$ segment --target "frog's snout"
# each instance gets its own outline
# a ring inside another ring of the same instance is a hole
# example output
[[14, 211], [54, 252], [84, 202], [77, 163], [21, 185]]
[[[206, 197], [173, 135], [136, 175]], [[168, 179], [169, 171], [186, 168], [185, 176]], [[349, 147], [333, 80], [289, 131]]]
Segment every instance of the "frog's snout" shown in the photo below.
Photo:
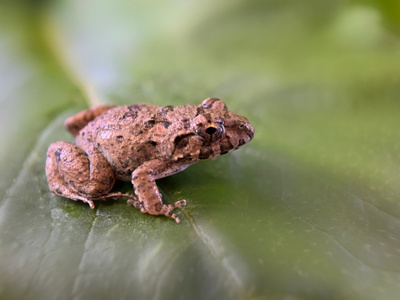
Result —
[[254, 128], [249, 122], [243, 125], [245, 133], [247, 134], [249, 138], [247, 142], [251, 141], [253, 139], [255, 131], [254, 132]]
[[254, 136], [254, 129], [252, 125], [247, 121], [238, 126], [240, 131], [239, 138], [239, 143], [237, 147], [239, 147], [251, 141]]

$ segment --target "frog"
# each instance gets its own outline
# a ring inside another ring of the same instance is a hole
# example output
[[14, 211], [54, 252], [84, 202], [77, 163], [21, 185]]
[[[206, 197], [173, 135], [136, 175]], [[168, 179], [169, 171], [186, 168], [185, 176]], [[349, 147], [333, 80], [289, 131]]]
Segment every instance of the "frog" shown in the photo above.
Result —
[[[229, 111], [226, 104], [220, 98], [206, 98], [200, 105], [164, 106], [157, 106], [149, 104], [115, 105], [98, 105], [80, 112], [66, 119], [64, 126], [75, 138], [74, 142], [59, 141], [51, 144], [48, 149], [45, 168], [49, 189], [55, 195], [86, 203], [93, 209], [95, 201], [112, 199], [127, 198], [127, 204], [139, 209], [143, 213], [168, 216], [179, 223], [180, 219], [174, 211], [175, 208], [187, 206], [186, 200], [180, 200], [170, 204], [163, 203], [161, 194], [156, 184], [156, 180], [181, 172], [194, 163], [229, 153], [252, 140], [255, 130], [246, 117]], [[131, 182], [135, 193], [124, 193], [112, 190], [117, 180]]]

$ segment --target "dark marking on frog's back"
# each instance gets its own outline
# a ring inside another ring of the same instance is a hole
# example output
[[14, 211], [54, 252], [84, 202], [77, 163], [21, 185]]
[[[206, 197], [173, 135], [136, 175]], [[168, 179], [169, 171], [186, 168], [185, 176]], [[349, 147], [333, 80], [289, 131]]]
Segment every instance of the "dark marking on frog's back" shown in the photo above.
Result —
[[173, 123], [169, 122], [165, 119], [163, 123], [164, 127], [167, 128]]
[[167, 106], [163, 107], [162, 106], [161, 113], [164, 114], [165, 114], [169, 112], [174, 110], [174, 106], [170, 105]]
[[196, 111], [196, 115], [194, 116], [197, 116], [204, 113], [204, 108], [202, 107], [197, 107]]
[[148, 130], [152, 128], [156, 124], [156, 120], [153, 118], [149, 120], [144, 123], [144, 128]]
[[133, 111], [129, 110], [130, 111], [125, 112], [121, 118], [119, 119], [122, 120], [128, 118], [136, 119], [138, 116], [138, 112], [137, 110]]
[[133, 104], [133, 105], [128, 106], [128, 110], [133, 111], [141, 111], [142, 109], [141, 105], [137, 104]]
[[182, 119], [181, 122], [183, 126], [185, 129], [189, 129], [190, 127], [190, 120], [186, 118], [184, 119]]

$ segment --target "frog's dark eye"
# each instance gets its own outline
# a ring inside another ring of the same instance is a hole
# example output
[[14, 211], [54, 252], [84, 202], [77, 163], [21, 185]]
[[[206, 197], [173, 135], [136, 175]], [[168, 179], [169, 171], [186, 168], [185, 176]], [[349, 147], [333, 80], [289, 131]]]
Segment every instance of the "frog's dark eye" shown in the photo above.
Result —
[[216, 127], [210, 126], [206, 129], [206, 133], [210, 135], [211, 136], [213, 135], [218, 131]]
[[219, 122], [215, 124], [214, 123], [205, 125], [200, 125], [196, 128], [195, 132], [198, 137], [207, 142], [214, 142], [221, 138], [222, 134], [225, 130], [223, 125]]
[[214, 125], [211, 125], [207, 127], [205, 131], [207, 135], [209, 135], [208, 139], [212, 142], [214, 142], [218, 140], [221, 136], [223, 132], [224, 128], [224, 127], [218, 124]]

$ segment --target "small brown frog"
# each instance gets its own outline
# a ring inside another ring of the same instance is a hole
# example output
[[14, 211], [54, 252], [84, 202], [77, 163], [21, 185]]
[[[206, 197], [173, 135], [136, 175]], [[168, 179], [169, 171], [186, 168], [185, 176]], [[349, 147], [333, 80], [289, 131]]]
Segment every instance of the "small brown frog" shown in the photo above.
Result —
[[[163, 215], [173, 218], [177, 223], [181, 222], [172, 209], [186, 205], [185, 199], [171, 204], [164, 204], [156, 184], [155, 180], [180, 172], [195, 162], [231, 152], [251, 140], [254, 135], [254, 129], [246, 118], [229, 111], [224, 102], [216, 98], [208, 98], [199, 105], [186, 105], [177, 107], [169, 106], [161, 107], [145, 104], [122, 106], [101, 105], [81, 112], [67, 119], [64, 126], [75, 136], [75, 144], [61, 141], [51, 144], [47, 152], [46, 171], [49, 187], [53, 194], [85, 202], [93, 209], [95, 200], [103, 200], [129, 197], [128, 204], [132, 205], [144, 213], [155, 215]], [[128, 193], [110, 192], [116, 180], [131, 181], [136, 195]]]

